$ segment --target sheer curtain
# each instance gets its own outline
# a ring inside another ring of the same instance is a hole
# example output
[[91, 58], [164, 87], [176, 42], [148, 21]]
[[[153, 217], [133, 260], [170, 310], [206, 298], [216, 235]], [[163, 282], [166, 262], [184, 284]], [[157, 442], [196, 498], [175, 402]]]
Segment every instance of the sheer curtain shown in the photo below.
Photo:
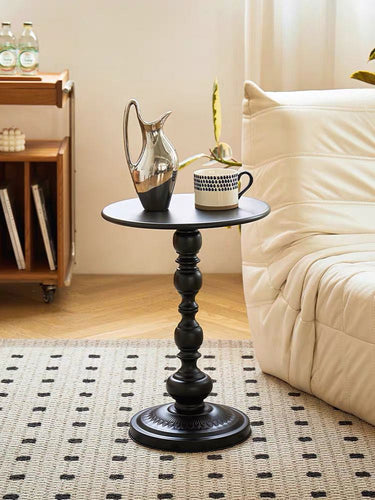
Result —
[[266, 90], [288, 90], [338, 88], [350, 88], [366, 85], [349, 78], [350, 74], [357, 69], [371, 69], [366, 62], [371, 49], [375, 47], [375, 0], [246, 0], [245, 21], [245, 78], [252, 80]]

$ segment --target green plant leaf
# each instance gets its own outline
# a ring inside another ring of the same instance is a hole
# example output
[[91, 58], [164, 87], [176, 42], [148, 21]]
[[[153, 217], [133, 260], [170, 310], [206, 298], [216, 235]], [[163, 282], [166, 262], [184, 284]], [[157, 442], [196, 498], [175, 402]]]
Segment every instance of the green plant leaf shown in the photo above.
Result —
[[218, 157], [211, 149], [210, 152], [213, 158], [214, 159], [218, 162], [223, 164], [227, 166], [242, 166], [242, 163], [232, 159], [231, 160], [227, 160], [223, 158]]
[[212, 101], [213, 122], [214, 128], [214, 135], [217, 144], [220, 139], [222, 122], [221, 113], [221, 104], [220, 100], [219, 87], [217, 77], [214, 82], [213, 88]]
[[179, 170], [198, 160], [199, 159], [203, 158], [207, 158], [211, 159], [211, 157], [206, 154], [202, 153], [200, 153], [187, 158], [181, 162], [179, 164]]
[[370, 52], [369, 59], [367, 60], [372, 61], [370, 60], [375, 60], [375, 48]]
[[351, 76], [351, 78], [356, 79], [363, 82], [370, 84], [375, 85], [375, 73], [366, 71], [356, 71], [358, 72], [354, 72]]

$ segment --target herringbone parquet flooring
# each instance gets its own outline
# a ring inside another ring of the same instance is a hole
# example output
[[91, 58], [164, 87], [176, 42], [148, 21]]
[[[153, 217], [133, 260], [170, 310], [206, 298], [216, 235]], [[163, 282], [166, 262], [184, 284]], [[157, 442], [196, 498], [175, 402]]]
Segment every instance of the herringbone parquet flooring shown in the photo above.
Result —
[[[171, 275], [123, 275], [119, 276], [97, 275], [75, 275], [70, 288], [58, 289], [54, 303], [47, 305], [42, 302], [39, 286], [27, 284], [0, 284], [0, 338], [126, 338], [173, 338], [173, 332], [179, 318], [177, 310], [179, 296], [174, 288]], [[197, 318], [204, 330], [205, 338], [222, 339], [245, 339], [249, 337], [249, 331], [244, 302], [241, 276], [230, 274], [205, 274], [203, 286], [197, 297], [200, 308]]]

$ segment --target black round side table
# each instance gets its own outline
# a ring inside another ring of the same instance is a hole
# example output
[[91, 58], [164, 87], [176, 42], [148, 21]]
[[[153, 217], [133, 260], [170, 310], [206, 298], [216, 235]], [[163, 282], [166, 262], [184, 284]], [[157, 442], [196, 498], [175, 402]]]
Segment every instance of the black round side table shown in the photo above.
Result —
[[175, 402], [144, 409], [135, 414], [131, 419], [129, 433], [133, 440], [143, 445], [157, 449], [184, 452], [194, 452], [214, 450], [232, 446], [245, 440], [251, 433], [250, 424], [246, 415], [239, 410], [223, 405], [204, 401], [212, 389], [212, 379], [197, 367], [197, 361], [200, 356], [198, 350], [203, 340], [203, 332], [195, 318], [198, 308], [195, 297], [201, 287], [202, 277], [198, 267], [199, 259], [197, 255], [201, 247], [202, 239], [199, 229], [221, 227], [249, 223], [260, 219], [268, 215], [270, 208], [265, 202], [250, 198], [241, 198], [238, 209], [215, 211], [202, 211], [194, 208], [194, 194], [176, 194], [172, 198], [169, 210], [164, 212], [146, 212], [137, 198], [120, 201], [107, 206], [102, 212], [103, 218], [113, 223], [139, 228], [175, 230], [173, 244], [178, 256], [177, 260], [178, 266], [174, 276], [174, 284], [182, 299], [178, 309], [182, 317], [175, 330], [175, 341], [179, 350], [178, 357], [181, 361], [180, 369], [168, 378], [166, 386], [168, 392]]

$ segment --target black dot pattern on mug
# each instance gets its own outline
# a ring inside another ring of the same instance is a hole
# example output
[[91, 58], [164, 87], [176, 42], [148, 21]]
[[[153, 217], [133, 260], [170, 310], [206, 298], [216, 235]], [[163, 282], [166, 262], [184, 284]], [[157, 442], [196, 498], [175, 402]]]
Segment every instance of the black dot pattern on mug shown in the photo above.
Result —
[[202, 191], [229, 191], [238, 189], [238, 175], [236, 172], [235, 174], [215, 175], [200, 175], [194, 174], [194, 186], [195, 190]]
[[234, 448], [194, 454], [180, 454], [168, 451], [150, 450], [137, 445], [128, 437], [131, 418], [140, 408], [169, 401], [163, 380], [180, 367], [173, 342], [152, 340], [139, 346], [135, 343], [104, 340], [102, 348], [100, 342], [79, 342], [73, 347], [41, 347], [33, 358], [32, 347], [6, 348], [7, 355], [0, 351], [0, 414], [5, 442], [0, 463], [0, 499], [27, 499], [31, 490], [36, 498], [81, 500], [88, 497], [126, 500], [132, 498], [168, 499], [197, 498], [197, 491], [202, 499], [285, 498], [363, 498], [375, 498], [374, 468], [375, 432], [371, 426], [261, 372], [249, 343], [233, 343], [238, 346], [234, 350], [226, 340], [202, 346], [199, 366], [215, 379], [214, 392], [208, 396], [207, 401], [233, 405], [246, 413], [252, 425], [252, 434], [248, 440]]

